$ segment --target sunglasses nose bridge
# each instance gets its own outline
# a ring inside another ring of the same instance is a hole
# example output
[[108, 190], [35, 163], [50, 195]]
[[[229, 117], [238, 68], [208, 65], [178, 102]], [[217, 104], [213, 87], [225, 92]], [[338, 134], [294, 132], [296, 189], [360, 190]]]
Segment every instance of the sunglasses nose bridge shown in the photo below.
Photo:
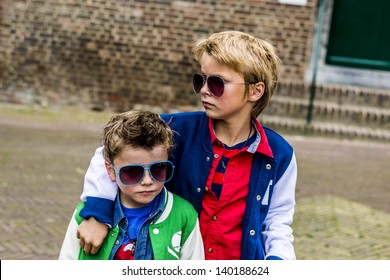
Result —
[[[209, 77], [203, 77], [203, 84], [199, 92], [202, 94], [207, 95], [213, 95], [213, 94], [210, 88], [210, 82]], [[205, 87], [205, 90], [202, 91], [202, 89], [204, 89]]]
[[150, 168], [151, 167], [144, 167], [144, 172], [142, 177], [140, 181], [143, 182], [153, 182], [154, 177], [153, 176], [151, 173]]

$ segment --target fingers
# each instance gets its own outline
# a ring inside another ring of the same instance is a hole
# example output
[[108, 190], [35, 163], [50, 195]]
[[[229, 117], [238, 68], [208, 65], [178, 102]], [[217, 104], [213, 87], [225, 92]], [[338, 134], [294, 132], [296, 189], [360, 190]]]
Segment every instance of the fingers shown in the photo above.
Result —
[[91, 254], [94, 255], [98, 252], [101, 246], [92, 246], [91, 250], [90, 251]]
[[92, 254], [93, 255], [97, 253], [102, 245], [106, 236], [108, 232], [108, 226], [95, 220], [92, 216], [89, 220], [83, 220], [79, 226], [77, 232], [77, 236], [80, 241], [80, 246], [85, 252], [88, 255]]
[[84, 250], [87, 255], [89, 255], [90, 254], [92, 250], [91, 249], [92, 245], [91, 247], [91, 242], [86, 242], [85, 240], [79, 232], [78, 230], [77, 233], [77, 237], [79, 240], [80, 247]]
[[81, 242], [81, 239], [80, 242], [80, 247], [83, 248], [84, 252], [88, 255], [96, 255], [99, 250], [101, 246], [102, 245], [97, 246], [90, 243]]
[[77, 235], [80, 240], [79, 242], [80, 246], [85, 252], [88, 255], [93, 254], [91, 255], [95, 255], [99, 250], [101, 246], [101, 244], [97, 245], [92, 243], [94, 242], [90, 241], [87, 241], [83, 238], [81, 237], [80, 239], [80, 234], [78, 233]]
[[[91, 244], [85, 244], [83, 247], [84, 250], [87, 255], [90, 255], [91, 253], [91, 246], [92, 248]], [[97, 250], [95, 253], [96, 255]]]
[[85, 242], [83, 238], [78, 239], [80, 240], [79, 243], [81, 248], [84, 248], [85, 244]]

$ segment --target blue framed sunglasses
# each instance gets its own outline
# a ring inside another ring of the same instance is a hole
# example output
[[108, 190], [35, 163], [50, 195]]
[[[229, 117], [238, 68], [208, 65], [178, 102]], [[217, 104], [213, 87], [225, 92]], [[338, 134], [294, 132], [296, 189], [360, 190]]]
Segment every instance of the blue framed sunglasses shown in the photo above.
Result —
[[158, 182], [164, 183], [168, 181], [172, 178], [174, 171], [174, 167], [173, 163], [168, 160], [164, 161], [152, 162], [145, 165], [137, 164], [133, 164], [121, 166], [118, 171], [112, 163], [111, 164], [117, 175], [121, 183], [126, 186], [135, 186], [143, 179], [145, 175], [145, 171], [148, 170], [150, 175], [152, 179]]

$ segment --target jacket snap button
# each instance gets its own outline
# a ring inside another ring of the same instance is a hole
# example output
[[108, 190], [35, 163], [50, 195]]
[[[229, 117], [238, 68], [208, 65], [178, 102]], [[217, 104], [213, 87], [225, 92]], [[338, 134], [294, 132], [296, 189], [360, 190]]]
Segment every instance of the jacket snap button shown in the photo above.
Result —
[[250, 235], [253, 236], [255, 235], [255, 230], [250, 230]]
[[256, 198], [257, 201], [260, 201], [261, 200], [261, 196], [259, 195], [257, 195]]
[[212, 253], [211, 252], [214, 250], [212, 248], [208, 248], [208, 252]]
[[154, 230], [153, 228], [153, 233], [157, 235], [158, 233], [159, 235], [159, 229], [155, 228]]
[[206, 161], [210, 161], [210, 157], [206, 157]]
[[266, 169], [269, 170], [271, 169], [271, 164], [266, 164]]
[[201, 192], [201, 188], [198, 188], [196, 189], [198, 193]]
[[219, 155], [218, 154], [214, 154], [214, 158], [217, 158], [215, 159], [219, 158]]

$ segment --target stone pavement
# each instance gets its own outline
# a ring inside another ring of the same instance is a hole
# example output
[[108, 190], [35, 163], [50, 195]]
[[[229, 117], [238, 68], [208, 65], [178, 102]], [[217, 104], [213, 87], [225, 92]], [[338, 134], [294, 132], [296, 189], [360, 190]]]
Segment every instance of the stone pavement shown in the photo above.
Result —
[[295, 246], [298, 259], [346, 260], [357, 260], [362, 259], [369, 260], [390, 259], [390, 215], [379, 210], [375, 210], [362, 204], [350, 201], [342, 198], [329, 195], [323, 195], [321, 196], [305, 197], [297, 200], [294, 228], [295, 232]]

